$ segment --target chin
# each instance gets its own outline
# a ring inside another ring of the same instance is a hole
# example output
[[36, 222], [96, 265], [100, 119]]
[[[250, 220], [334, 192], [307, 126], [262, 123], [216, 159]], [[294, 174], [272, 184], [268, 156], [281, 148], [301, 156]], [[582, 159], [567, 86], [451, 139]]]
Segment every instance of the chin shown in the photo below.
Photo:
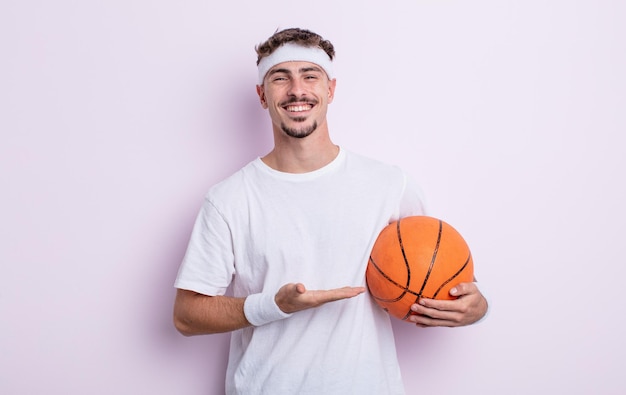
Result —
[[299, 127], [295, 128], [289, 127], [283, 123], [281, 126], [282, 131], [287, 135], [294, 138], [303, 138], [307, 137], [313, 133], [317, 128], [317, 122], [315, 122], [309, 126], [304, 126], [300, 125]]

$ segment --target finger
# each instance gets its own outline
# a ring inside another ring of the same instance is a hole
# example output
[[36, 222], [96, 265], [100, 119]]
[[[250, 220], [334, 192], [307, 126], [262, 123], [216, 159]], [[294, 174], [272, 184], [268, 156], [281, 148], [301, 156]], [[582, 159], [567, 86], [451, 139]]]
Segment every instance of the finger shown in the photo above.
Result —
[[426, 328], [427, 327], [452, 327], [459, 326], [459, 324], [456, 320], [452, 319], [440, 319], [422, 315], [412, 314], [406, 320], [420, 327]]
[[420, 298], [417, 304], [412, 305], [412, 310], [416, 312], [420, 312], [423, 308], [434, 309], [441, 311], [451, 311], [455, 310], [455, 305], [456, 305], [455, 301], [451, 300], [438, 300], [434, 299]]
[[462, 319], [462, 314], [456, 306], [455, 301], [446, 301], [427, 299], [420, 299], [418, 304], [411, 305], [411, 310], [415, 317], [414, 321], [423, 325], [432, 326], [458, 326], [459, 320]]
[[412, 313], [419, 316], [423, 316], [428, 317], [434, 319], [446, 319], [450, 318], [451, 312], [428, 307], [418, 304], [413, 304], [411, 308]]
[[319, 291], [321, 296], [328, 302], [340, 300], [354, 297], [365, 292], [365, 287], [344, 287], [340, 288], [323, 291]]
[[467, 282], [465, 283], [461, 283], [450, 289], [449, 293], [451, 296], [460, 297], [460, 296], [469, 294], [474, 292], [478, 289], [477, 288], [476, 284], [471, 282]]
[[345, 288], [341, 288], [338, 290], [342, 298], [350, 298], [361, 294], [365, 292], [365, 287], [343, 287]]
[[338, 291], [342, 293], [350, 294], [354, 294], [357, 295], [362, 293], [365, 292], [366, 288], [364, 287], [357, 287], [345, 286], [347, 287], [338, 288], [333, 291]]

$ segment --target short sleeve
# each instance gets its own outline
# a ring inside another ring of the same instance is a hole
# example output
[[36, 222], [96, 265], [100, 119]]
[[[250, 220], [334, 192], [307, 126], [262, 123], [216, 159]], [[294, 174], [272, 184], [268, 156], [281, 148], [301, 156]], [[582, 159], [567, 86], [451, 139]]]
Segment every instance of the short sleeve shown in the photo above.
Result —
[[232, 280], [234, 272], [234, 259], [232, 239], [228, 224], [213, 204], [206, 198], [196, 219], [184, 259], [181, 265], [174, 285], [177, 288], [189, 290], [211, 296], [223, 295]]
[[410, 177], [405, 174], [404, 177], [404, 189], [400, 200], [399, 207], [400, 218], [409, 216], [424, 215], [428, 215], [425, 198], [422, 190], [416, 182]]

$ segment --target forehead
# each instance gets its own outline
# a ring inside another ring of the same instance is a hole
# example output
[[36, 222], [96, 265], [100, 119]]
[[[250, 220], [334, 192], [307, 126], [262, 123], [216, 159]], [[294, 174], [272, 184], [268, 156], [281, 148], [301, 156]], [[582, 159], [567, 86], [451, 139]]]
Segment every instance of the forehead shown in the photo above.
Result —
[[298, 73], [316, 71], [323, 72], [323, 68], [314, 63], [305, 61], [287, 61], [278, 64], [274, 66], [268, 71], [268, 75], [279, 72], [290, 73], [294, 74]]

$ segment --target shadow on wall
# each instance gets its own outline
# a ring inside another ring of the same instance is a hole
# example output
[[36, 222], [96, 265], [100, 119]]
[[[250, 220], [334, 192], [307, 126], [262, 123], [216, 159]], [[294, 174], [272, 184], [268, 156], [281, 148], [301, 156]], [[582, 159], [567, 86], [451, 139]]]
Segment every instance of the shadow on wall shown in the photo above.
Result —
[[197, 206], [183, 207], [168, 214], [163, 222], [162, 231], [158, 232], [160, 239], [154, 245], [154, 272], [146, 276], [145, 281], [151, 280], [150, 286], [145, 288], [142, 303], [144, 307], [136, 306], [143, 316], [140, 323], [142, 336], [145, 342], [144, 351], [158, 361], [157, 364], [167, 366], [175, 380], [193, 382], [197, 389], [210, 393], [224, 393], [224, 382], [230, 337], [230, 334], [221, 334], [185, 337], [176, 330], [173, 323], [173, 307], [176, 291], [173, 284], [186, 250], [190, 233], [197, 214]]
[[[214, 131], [215, 135], [220, 138], [216, 141], [222, 150], [226, 150], [229, 162], [226, 167], [231, 171], [226, 175], [233, 173], [253, 159], [266, 154], [273, 148], [273, 138], [270, 118], [268, 112], [261, 107], [253, 79], [246, 79], [237, 84], [227, 84], [221, 88], [222, 95], [217, 107], [218, 116], [222, 117], [226, 130]], [[238, 70], [230, 71], [234, 80], [241, 80], [241, 76], [248, 71]], [[222, 164], [214, 164], [219, 166], [223, 169]]]
[[[238, 84], [233, 91], [232, 85], [229, 92], [223, 89], [224, 95], [213, 108], [208, 110], [221, 118], [230, 130], [208, 131], [211, 135], [224, 137], [214, 141], [219, 146], [218, 151], [226, 151], [227, 162], [210, 163], [211, 171], [210, 178], [217, 182], [233, 173], [256, 157], [264, 154], [270, 150], [273, 142], [268, 115], [259, 103], [253, 86]], [[187, 201], [193, 203], [178, 206], [170, 213], [164, 213], [165, 220], [161, 226], [163, 230], [160, 234], [161, 242], [155, 243], [159, 247], [155, 253], [158, 267], [158, 276], [153, 291], [148, 300], [156, 314], [151, 320], [152, 328], [163, 328], [157, 331], [157, 338], [166, 343], [179, 336], [172, 324], [172, 312], [175, 290], [173, 286], [180, 264], [183, 259], [202, 196], [193, 196]], [[203, 185], [207, 180], [198, 180]]]
[[[224, 393], [223, 384], [227, 363], [230, 334], [221, 334], [186, 338], [177, 332], [172, 321], [173, 304], [176, 291], [173, 285], [181, 262], [184, 256], [202, 196], [186, 196], [183, 192], [182, 202], [176, 204], [169, 213], [161, 213], [163, 219], [159, 225], [160, 231], [155, 232], [154, 250], [145, 254], [153, 257], [155, 271], [142, 280], [151, 282], [143, 296], [142, 305], [135, 308], [144, 314], [141, 325], [148, 350], [164, 361], [177, 361], [179, 365], [193, 369], [189, 373], [196, 377], [208, 377], [206, 384], [212, 393]], [[209, 169], [207, 174], [209, 182], [214, 183], [228, 176], [259, 156], [266, 154], [274, 145], [268, 113], [260, 105], [253, 84], [235, 84], [226, 84], [215, 91], [216, 98], [207, 110], [215, 121], [205, 126], [212, 146], [208, 151], [220, 154], [205, 159]], [[206, 185], [207, 179], [199, 179], [198, 183]], [[225, 75], [236, 75], [238, 70], [233, 70]]]
[[273, 145], [273, 138], [270, 118], [267, 110], [262, 108], [255, 90], [255, 86], [247, 86], [241, 86], [239, 94], [231, 99], [234, 108], [240, 106], [243, 108], [245, 116], [233, 114], [235, 122], [235, 140], [237, 147], [242, 149], [243, 156], [253, 158], [264, 155], [272, 149]]

